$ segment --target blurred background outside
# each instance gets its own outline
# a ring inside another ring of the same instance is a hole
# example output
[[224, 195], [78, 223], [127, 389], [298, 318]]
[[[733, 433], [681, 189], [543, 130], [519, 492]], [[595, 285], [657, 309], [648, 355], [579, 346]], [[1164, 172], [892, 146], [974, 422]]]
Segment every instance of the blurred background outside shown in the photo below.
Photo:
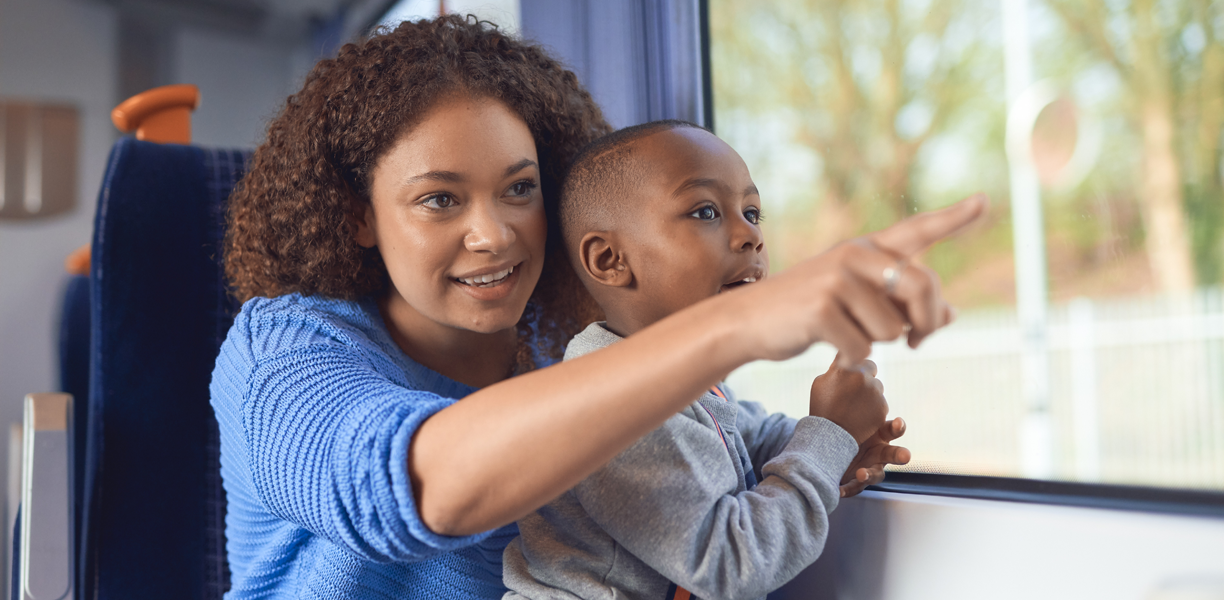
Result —
[[[899, 344], [877, 345], [874, 354], [894, 417], [903, 416], [911, 426], [902, 443], [914, 451], [912, 470], [1215, 489], [1224, 489], [1224, 208], [1220, 141], [1224, 122], [1224, 2], [1217, 0], [709, 0], [716, 131], [744, 156], [763, 195], [766, 235], [775, 272], [849, 237], [984, 190], [995, 200], [988, 224], [928, 252], [923, 261], [941, 274], [948, 298], [961, 310], [957, 322], [913, 352]], [[808, 386], [833, 358], [830, 349], [818, 347], [791, 362], [750, 364], [729, 379], [739, 393], [795, 415], [806, 414]]]

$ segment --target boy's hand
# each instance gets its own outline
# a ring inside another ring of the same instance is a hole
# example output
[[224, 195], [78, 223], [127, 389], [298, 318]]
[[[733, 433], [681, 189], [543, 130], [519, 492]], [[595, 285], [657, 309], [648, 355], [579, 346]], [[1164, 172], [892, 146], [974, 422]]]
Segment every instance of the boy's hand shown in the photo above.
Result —
[[839, 368], [840, 353], [827, 372], [813, 380], [810, 398], [810, 414], [828, 419], [852, 435], [860, 446], [875, 435], [887, 416], [888, 407], [883, 395], [883, 385], [876, 377], [876, 364], [868, 359], [850, 368]]
[[907, 464], [911, 458], [911, 452], [904, 447], [893, 446], [889, 443], [904, 434], [906, 425], [902, 418], [896, 418], [882, 424], [873, 435], [860, 445], [859, 451], [841, 480], [841, 498], [855, 496], [868, 486], [880, 483], [884, 480], [884, 467], [888, 464]]

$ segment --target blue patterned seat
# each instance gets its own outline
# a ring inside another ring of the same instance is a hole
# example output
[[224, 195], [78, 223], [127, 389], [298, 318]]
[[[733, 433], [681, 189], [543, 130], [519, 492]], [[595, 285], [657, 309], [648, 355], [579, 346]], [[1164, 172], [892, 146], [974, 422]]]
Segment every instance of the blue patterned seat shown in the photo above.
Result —
[[209, 402], [208, 387], [215, 357], [238, 308], [225, 289], [221, 260], [225, 204], [233, 186], [242, 176], [249, 153], [143, 142], [124, 137], [113, 147], [97, 205], [89, 287], [89, 363], [88, 402], [77, 401], [78, 456], [76, 501], [78, 510], [77, 597], [124, 600], [139, 598], [219, 599], [228, 587], [224, 531], [225, 496], [220, 482], [217, 427]]

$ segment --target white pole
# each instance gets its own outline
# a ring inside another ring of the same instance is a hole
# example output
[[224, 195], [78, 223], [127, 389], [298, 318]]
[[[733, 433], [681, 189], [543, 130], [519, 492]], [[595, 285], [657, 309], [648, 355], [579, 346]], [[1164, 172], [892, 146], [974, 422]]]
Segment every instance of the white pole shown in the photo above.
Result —
[[1073, 422], [1073, 435], [1075, 451], [1076, 477], [1079, 481], [1090, 482], [1100, 481], [1099, 409], [1098, 404], [1094, 307], [1090, 299], [1078, 298], [1070, 302], [1068, 318], [1071, 366]]
[[[1002, 0], [1002, 18], [1005, 47], [1005, 67], [1009, 117], [1008, 151], [1016, 278], [1017, 310], [1022, 338], [1022, 390], [1026, 405], [1026, 415], [1020, 429], [1021, 471], [1026, 478], [1048, 478], [1052, 476], [1054, 464], [1053, 431], [1050, 412], [1049, 361], [1047, 334], [1047, 293], [1045, 248], [1040, 189], [1029, 146], [1032, 121], [1026, 118], [1017, 120], [1019, 114], [1034, 112], [1031, 107], [1023, 106], [1025, 93], [1033, 84], [1031, 53], [1027, 19], [1027, 0]], [[1024, 124], [1023, 131], [1017, 131], [1016, 122]]]

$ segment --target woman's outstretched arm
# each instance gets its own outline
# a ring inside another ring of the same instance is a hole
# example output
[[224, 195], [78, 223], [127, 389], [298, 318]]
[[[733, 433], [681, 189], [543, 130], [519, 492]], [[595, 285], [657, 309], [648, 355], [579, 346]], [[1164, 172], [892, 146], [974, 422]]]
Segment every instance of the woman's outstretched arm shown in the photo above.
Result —
[[619, 343], [595, 353], [487, 387], [442, 410], [421, 424], [410, 446], [408, 468], [422, 521], [438, 534], [467, 535], [505, 525], [534, 510], [571, 487], [688, 404], [733, 369], [757, 359], [782, 360], [796, 355], [821, 340], [836, 345], [847, 365], [866, 359], [873, 341], [894, 339], [907, 333], [911, 347], [950, 321], [951, 311], [942, 297], [936, 274], [907, 261], [931, 245], [958, 232], [984, 214], [988, 201], [980, 194], [945, 209], [912, 217], [880, 232], [847, 242], [773, 277], [702, 302], [659, 321]]

